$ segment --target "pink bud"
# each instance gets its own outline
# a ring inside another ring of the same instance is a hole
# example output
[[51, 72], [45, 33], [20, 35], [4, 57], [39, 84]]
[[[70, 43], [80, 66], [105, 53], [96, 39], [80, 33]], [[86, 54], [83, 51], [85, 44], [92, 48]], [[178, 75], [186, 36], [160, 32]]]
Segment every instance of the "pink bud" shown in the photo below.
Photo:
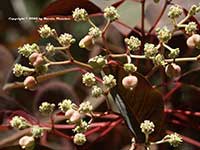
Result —
[[70, 118], [71, 123], [72, 122], [76, 122], [80, 120], [81, 116], [81, 114], [77, 111], [75, 111]]
[[122, 81], [122, 85], [126, 88], [130, 89], [131, 90], [137, 86], [138, 80], [136, 76], [129, 75], [129, 76], [124, 77]]
[[29, 60], [31, 64], [35, 61], [39, 54], [40, 53], [35, 52], [33, 53], [29, 56]]
[[168, 64], [165, 68], [165, 72], [168, 77], [170, 77], [170, 78], [179, 76], [181, 72], [181, 67], [178, 65], [174, 63], [170, 63], [172, 64]]
[[19, 144], [23, 149], [27, 149], [32, 147], [34, 144], [34, 138], [31, 136], [23, 136], [21, 139], [20, 137]]
[[70, 119], [73, 114], [75, 111], [76, 110], [70, 109], [66, 111], [65, 116], [67, 119]]
[[79, 46], [82, 48], [87, 48], [91, 46], [93, 44], [94, 44], [93, 36], [89, 35], [87, 35], [82, 39], [81, 40], [79, 43]]
[[37, 84], [37, 82], [33, 76], [29, 76], [27, 77], [26, 77], [24, 81], [24, 85], [26, 89], [34, 89]]
[[42, 56], [43, 55], [38, 55], [36, 59], [33, 63], [34, 68], [36, 66], [38, 66], [42, 64], [44, 60]]
[[193, 48], [199, 43], [200, 43], [200, 35], [198, 34], [194, 34], [187, 39], [187, 43], [188, 47]]

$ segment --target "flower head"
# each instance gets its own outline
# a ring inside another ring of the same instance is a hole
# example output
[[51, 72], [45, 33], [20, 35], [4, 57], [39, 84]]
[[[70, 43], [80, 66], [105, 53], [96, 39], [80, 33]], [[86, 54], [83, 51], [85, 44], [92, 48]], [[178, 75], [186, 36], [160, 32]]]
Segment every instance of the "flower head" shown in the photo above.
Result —
[[152, 134], [150, 133], [154, 132], [155, 125], [154, 124], [154, 123], [148, 120], [146, 120], [142, 123], [141, 123], [140, 127], [142, 132], [145, 134]]
[[110, 75], [105, 75], [103, 78], [103, 83], [106, 87], [110, 88], [114, 88], [112, 87], [116, 86], [116, 80], [113, 75], [109, 74]]
[[23, 47], [19, 47], [18, 49], [18, 53], [24, 56], [25, 57], [29, 57], [32, 53], [40, 51], [39, 50], [39, 46], [37, 44], [33, 43], [32, 45], [28, 44], [24, 44]]
[[190, 22], [186, 25], [185, 29], [186, 33], [191, 35], [192, 34], [196, 32], [197, 28], [197, 24], [194, 22]]
[[132, 51], [138, 50], [141, 45], [141, 41], [136, 37], [132, 36], [129, 38], [125, 38], [125, 40], [124, 40], [127, 45], [129, 50], [134, 50]]
[[169, 9], [168, 16], [169, 18], [174, 19], [179, 17], [183, 12], [182, 8], [178, 5], [172, 5]]
[[157, 66], [164, 66], [166, 64], [165, 61], [164, 56], [161, 54], [157, 54], [153, 59], [152, 57], [154, 65]]
[[89, 101], [85, 101], [87, 102], [82, 102], [79, 106], [79, 112], [82, 113], [88, 113], [92, 112], [93, 108], [93, 107]]
[[96, 79], [94, 74], [92, 73], [86, 72], [88, 73], [85, 73], [82, 77], [82, 83], [86, 85], [85, 86], [91, 87], [91, 86], [96, 84]]
[[161, 42], [166, 43], [171, 39], [172, 35], [172, 34], [169, 29], [165, 26], [162, 28], [158, 28], [156, 29], [157, 35], [158, 38]]
[[58, 104], [59, 108], [62, 112], [65, 112], [72, 108], [73, 104], [71, 100], [69, 99], [64, 99], [63, 101]]
[[75, 40], [71, 34], [65, 33], [63, 34], [61, 34], [58, 38], [59, 43], [63, 46], [66, 47], [70, 47], [73, 42], [74, 44]]
[[87, 122], [82, 120], [76, 125], [76, 127], [72, 130], [77, 133], [81, 133], [85, 132], [88, 128], [89, 126]]
[[110, 7], [106, 7], [104, 10], [104, 16], [105, 18], [111, 20], [109, 21], [114, 21], [118, 19], [119, 17], [119, 15], [116, 8], [112, 6], [108, 6]]
[[144, 49], [144, 53], [146, 58], [150, 58], [155, 57], [158, 52], [158, 48], [157, 47], [156, 48], [154, 44], [146, 43], [145, 42]]
[[88, 63], [95, 69], [101, 69], [107, 62], [104, 56], [99, 55], [97, 56], [96, 56], [92, 58], [89, 59]]
[[175, 49], [170, 50], [170, 52], [168, 56], [173, 59], [177, 57], [179, 55], [180, 51], [180, 49], [179, 48], [175, 48]]
[[19, 116], [14, 116], [10, 122], [11, 127], [14, 127], [20, 130], [24, 129], [29, 127], [28, 121], [23, 117]]
[[89, 30], [89, 31], [88, 35], [93, 36], [95, 38], [97, 38], [101, 36], [102, 32], [98, 27], [91, 27]]
[[166, 135], [163, 139], [163, 140], [169, 142], [171, 146], [172, 145], [174, 147], [178, 147], [176, 146], [181, 145], [179, 144], [183, 142], [181, 137], [176, 133], [172, 133], [174, 134]]
[[76, 8], [73, 12], [72, 16], [74, 20], [78, 22], [83, 21], [87, 21], [88, 18], [88, 14], [86, 10], [82, 8], [80, 9], [81, 8]]
[[123, 65], [125, 66], [123, 67], [125, 71], [130, 72], [128, 73], [132, 73], [136, 71], [137, 71], [137, 67], [133, 64], [131, 63], [127, 63]]
[[40, 27], [38, 31], [41, 37], [43, 38], [47, 38], [54, 35], [55, 30], [50, 28], [46, 23], [44, 26]]
[[93, 88], [92, 89], [91, 93], [93, 97], [97, 97], [101, 96], [103, 92], [101, 88], [95, 85], [91, 87]]
[[83, 145], [86, 141], [86, 136], [85, 135], [81, 133], [77, 133], [77, 135], [76, 133], [73, 139], [73, 142], [78, 145]]
[[53, 103], [51, 104], [47, 102], [43, 102], [39, 107], [39, 111], [44, 114], [49, 114], [53, 112], [55, 107], [55, 103], [54, 105]]
[[40, 127], [37, 125], [33, 126], [32, 127], [31, 132], [33, 137], [38, 138], [42, 136], [43, 136], [44, 129]]

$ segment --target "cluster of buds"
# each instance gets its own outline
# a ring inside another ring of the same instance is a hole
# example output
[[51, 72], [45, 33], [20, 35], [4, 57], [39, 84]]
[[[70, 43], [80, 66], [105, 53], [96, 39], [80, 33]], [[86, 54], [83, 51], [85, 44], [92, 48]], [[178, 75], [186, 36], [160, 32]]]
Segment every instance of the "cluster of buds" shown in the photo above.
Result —
[[125, 40], [124, 40], [127, 45], [128, 49], [133, 51], [138, 50], [141, 45], [141, 41], [136, 37], [132, 36], [129, 38], [125, 38]]
[[106, 7], [104, 10], [104, 17], [109, 20], [112, 21], [114, 21], [118, 19], [119, 17], [119, 15], [116, 8], [112, 6], [108, 6], [110, 7]]
[[182, 8], [178, 5], [172, 5], [169, 9], [168, 16], [169, 18], [174, 19], [179, 17], [179, 15], [180, 17], [183, 12]]
[[82, 83], [86, 86], [90, 87], [96, 84], [96, 79], [94, 74], [92, 73], [86, 72], [88, 73], [85, 73], [82, 77]]
[[101, 96], [103, 93], [103, 91], [99, 86], [95, 85], [93, 87], [92, 85], [91, 95], [96, 98]]
[[200, 12], [200, 3], [197, 7], [197, 5], [192, 5], [188, 13], [190, 16], [196, 15], [196, 14]]
[[89, 127], [88, 123], [86, 121], [80, 120], [80, 122], [78, 122], [76, 126], [73, 130], [74, 132], [78, 133], [82, 133], [86, 131]]
[[166, 135], [163, 139], [163, 141], [168, 142], [169, 142], [170, 145], [174, 147], [176, 147], [182, 143], [183, 142], [181, 137], [176, 133], [172, 133], [174, 134]]
[[39, 52], [40, 50], [39, 46], [37, 44], [33, 43], [32, 45], [28, 44], [24, 44], [23, 47], [19, 47], [18, 49], [18, 53], [25, 57], [29, 57], [31, 54], [35, 52]]
[[82, 133], [79, 133], [75, 134], [75, 135], [73, 139], [73, 142], [77, 145], [82, 145], [87, 141], [86, 136]]
[[158, 48], [157, 47], [156, 48], [154, 44], [146, 43], [145, 42], [144, 49], [144, 54], [146, 58], [150, 59], [154, 57], [155, 57], [158, 52]]
[[123, 67], [126, 72], [131, 73], [136, 72], [137, 71], [137, 67], [133, 64], [131, 63], [126, 63], [126, 65], [125, 63]]
[[171, 49], [169, 55], [168, 53], [168, 57], [173, 59], [177, 57], [178, 55], [179, 57], [180, 49], [178, 48], [174, 48], [176, 49]]
[[102, 33], [102, 31], [97, 27], [91, 27], [89, 30], [88, 35], [93, 36], [91, 37], [96, 38], [101, 37]]
[[82, 113], [91, 113], [93, 109], [93, 107], [89, 101], [85, 101], [87, 102], [82, 102], [79, 106], [79, 112]]
[[154, 124], [154, 123], [148, 120], [146, 120], [142, 123], [141, 123], [140, 127], [142, 132], [145, 134], [149, 135], [150, 134], [153, 132], [154, 132], [155, 125]]
[[45, 48], [48, 53], [53, 55], [54, 54], [56, 49], [55, 49], [54, 45], [53, 45], [50, 43], [48, 43], [46, 47], [47, 48]]
[[90, 58], [88, 62], [93, 68], [97, 70], [102, 69], [107, 62], [107, 61], [104, 56], [99, 55], [97, 56], [96, 56], [92, 58]]
[[199, 49], [200, 49], [200, 35], [198, 34], [194, 34], [187, 39], [187, 43], [188, 47], [192, 48], [196, 48], [195, 47]]
[[162, 54], [158, 54], [152, 59], [155, 66], [164, 66], [166, 63], [163, 55]]
[[38, 31], [41, 37], [43, 38], [56, 37], [57, 37], [57, 34], [55, 29], [51, 29], [46, 23], [44, 26], [40, 27]]
[[37, 125], [33, 125], [35, 126], [32, 126], [31, 131], [33, 137], [36, 138], [41, 138], [39, 137], [43, 136], [44, 130], [43, 128]]
[[53, 112], [55, 108], [55, 104], [51, 103], [53, 104], [51, 104], [47, 102], [43, 102], [39, 107], [39, 111], [44, 114], [49, 114]]
[[20, 116], [15, 116], [10, 120], [10, 123], [11, 127], [12, 127], [16, 128], [20, 130], [30, 127], [29, 123], [28, 122], [24, 117]]
[[181, 67], [178, 65], [174, 63], [170, 63], [172, 64], [168, 64], [165, 68], [165, 72], [167, 76], [171, 78], [179, 76], [181, 72]]
[[59, 108], [62, 112], [65, 112], [69, 110], [70, 108], [71, 110], [73, 106], [74, 106], [71, 100], [69, 99], [64, 99], [63, 101], [58, 104]]
[[72, 43], [73, 44], [75, 41], [75, 40], [72, 35], [68, 33], [63, 33], [65, 34], [61, 34], [58, 38], [59, 43], [63, 46], [66, 47], [70, 47]]
[[105, 75], [103, 78], [103, 83], [106, 87], [110, 89], [114, 87], [115, 85], [116, 87], [116, 80], [113, 75], [109, 74], [110, 75]]
[[164, 43], [166, 43], [171, 39], [172, 35], [172, 34], [169, 29], [165, 26], [162, 28], [157, 28], [156, 30], [157, 36], [160, 41]]
[[191, 35], [195, 33], [197, 29], [197, 24], [194, 22], [190, 22], [186, 25], [185, 29], [186, 33], [187, 34]]
[[23, 75], [23, 76], [27, 76], [32, 74], [35, 70], [28, 67], [23, 66], [20, 64], [15, 64], [13, 68], [13, 74], [17, 77], [19, 77]]
[[80, 9], [81, 8], [77, 8], [72, 12], [73, 14], [72, 15], [73, 19], [77, 22], [83, 21], [87, 21], [88, 19], [88, 14], [86, 10], [82, 8]]

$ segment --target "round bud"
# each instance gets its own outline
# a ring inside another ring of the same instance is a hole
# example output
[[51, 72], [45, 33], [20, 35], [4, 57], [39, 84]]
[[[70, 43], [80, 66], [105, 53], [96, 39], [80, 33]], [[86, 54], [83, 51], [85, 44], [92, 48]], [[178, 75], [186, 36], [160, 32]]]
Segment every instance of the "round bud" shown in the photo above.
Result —
[[165, 72], [168, 77], [170, 77], [170, 78], [179, 76], [181, 72], [181, 67], [178, 65], [174, 63], [170, 63], [172, 64], [168, 64], [165, 68]]
[[187, 42], [187, 46], [190, 48], [194, 48], [195, 46], [195, 44], [193, 40], [192, 36], [188, 38], [186, 44]]
[[24, 81], [24, 85], [26, 89], [34, 89], [36, 87], [37, 83], [36, 79], [34, 78], [36, 77], [31, 76], [27, 76], [29, 77], [26, 77]]
[[187, 43], [188, 47], [193, 48], [198, 47], [200, 44], [200, 35], [198, 34], [194, 34], [187, 39]]
[[129, 75], [129, 76], [124, 77], [122, 81], [122, 85], [126, 88], [132, 90], [137, 86], [138, 80], [136, 76]]
[[35, 67], [38, 66], [42, 64], [44, 60], [42, 56], [42, 54], [39, 54], [36, 59], [33, 63], [34, 68]]
[[74, 109], [70, 109], [65, 112], [65, 117], [68, 119], [70, 119], [75, 111]]
[[73, 122], [78, 122], [81, 118], [81, 114], [77, 111], [75, 111], [70, 118], [70, 121]]
[[34, 138], [31, 136], [24, 136], [22, 137], [21, 137], [19, 141], [19, 145], [20, 145], [22, 149], [29, 149], [33, 148], [34, 144]]
[[93, 45], [94, 43], [94, 41], [93, 36], [89, 35], [87, 35], [82, 39], [81, 40], [79, 43], [79, 47], [83, 48], [87, 48]]
[[29, 56], [29, 60], [32, 65], [37, 58], [39, 54], [40, 53], [35, 52], [33, 53]]

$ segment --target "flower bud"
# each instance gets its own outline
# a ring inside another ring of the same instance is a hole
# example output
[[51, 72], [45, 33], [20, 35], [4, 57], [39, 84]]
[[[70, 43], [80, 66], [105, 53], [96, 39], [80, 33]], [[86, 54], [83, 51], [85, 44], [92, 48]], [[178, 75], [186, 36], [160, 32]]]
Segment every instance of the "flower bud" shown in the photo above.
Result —
[[79, 106], [79, 112], [82, 113], [90, 113], [93, 109], [93, 107], [89, 101], [85, 101], [87, 102], [82, 102]]
[[125, 40], [124, 40], [127, 45], [129, 50], [134, 50], [132, 51], [138, 50], [141, 45], [141, 41], [136, 37], [132, 36], [129, 38], [125, 38]]
[[142, 132], [145, 134], [149, 134], [148, 135], [152, 133], [153, 132], [154, 132], [155, 125], [154, 124], [154, 123], [148, 120], [146, 120], [142, 123], [141, 123], [140, 127]]
[[93, 36], [89, 35], [87, 35], [82, 39], [81, 40], [79, 43], [79, 47], [82, 48], [88, 48], [94, 44], [94, 41]]
[[31, 132], [33, 137], [38, 138], [42, 136], [43, 136], [44, 129], [40, 127], [37, 125], [33, 126], [32, 127]]
[[37, 58], [39, 56], [37, 55], [41, 55], [37, 52], [32, 53], [29, 57], [29, 60], [31, 64], [33, 64]]
[[24, 83], [25, 89], [34, 89], [36, 87], [37, 83], [36, 79], [34, 78], [36, 77], [31, 76], [27, 76], [29, 77], [26, 77], [23, 83]]
[[20, 130], [24, 129], [29, 127], [28, 121], [23, 117], [19, 116], [14, 116], [10, 122], [11, 127], [14, 127]]
[[130, 72], [128, 73], [133, 73], [133, 72], [137, 71], [137, 67], [133, 64], [129, 63], [124, 64], [124, 67], [123, 67], [125, 71]]
[[168, 64], [165, 68], [165, 72], [168, 77], [170, 77], [170, 78], [179, 76], [181, 72], [181, 67], [178, 65], [174, 63], [170, 63], [172, 64]]
[[114, 21], [118, 19], [119, 17], [119, 15], [116, 8], [112, 6], [108, 6], [110, 7], [106, 7], [104, 10], [104, 16], [105, 18], [111, 20], [109, 21]]
[[86, 72], [88, 73], [85, 73], [82, 77], [82, 83], [86, 85], [85, 86], [91, 87], [92, 86], [96, 84], [96, 79], [94, 74], [92, 73]]
[[132, 90], [137, 86], [138, 80], [136, 76], [129, 75], [129, 76], [124, 77], [122, 81], [122, 85], [126, 88]]
[[171, 146], [172, 145], [174, 147], [176, 147], [181, 143], [183, 142], [181, 137], [176, 133], [172, 133], [174, 134], [166, 135], [163, 139], [163, 141], [169, 142]]
[[88, 14], [86, 10], [82, 8], [80, 9], [81, 8], [76, 8], [73, 12], [72, 16], [74, 20], [78, 22], [83, 21], [87, 21], [88, 19]]
[[110, 75], [105, 75], [103, 78], [103, 83], [106, 87], [110, 88], [114, 88], [112, 87], [116, 86], [116, 80], [113, 75], [109, 74]]
[[19, 144], [23, 150], [24, 149], [28, 150], [31, 149], [29, 150], [33, 149], [35, 142], [34, 138], [31, 136], [24, 136], [19, 139]]
[[53, 103], [51, 104], [47, 102], [43, 102], [39, 107], [39, 111], [44, 114], [49, 114], [53, 112], [55, 107], [55, 103], [54, 105]]
[[103, 93], [102, 89], [99, 87], [95, 85], [96, 86], [92, 86], [92, 91], [91, 92], [93, 97], [97, 97], [96, 98], [102, 95]]
[[59, 43], [63, 46], [66, 47], [70, 47], [72, 43], [74, 43], [76, 41], [71, 34], [65, 33], [63, 34], [61, 34], [58, 38]]
[[200, 35], [198, 34], [194, 34], [187, 39], [187, 43], [188, 47], [192, 48], [196, 48], [195, 47], [199, 49], [200, 47]]
[[81, 133], [77, 133], [77, 135], [76, 133], [73, 139], [73, 142], [77, 145], [83, 145], [86, 141], [86, 136], [85, 135]]
[[36, 59], [33, 63], [34, 68], [35, 67], [40, 65], [43, 64], [44, 60], [42, 56], [42, 54], [39, 54], [36, 58]]
[[70, 122], [78, 122], [81, 118], [81, 114], [77, 111], [75, 111], [70, 118]]
[[59, 108], [62, 112], [66, 112], [71, 109], [72, 109], [73, 104], [71, 100], [69, 99], [64, 99], [63, 101], [58, 104]]
[[65, 114], [66, 119], [70, 119], [75, 111], [74, 109], [70, 109], [66, 111]]

